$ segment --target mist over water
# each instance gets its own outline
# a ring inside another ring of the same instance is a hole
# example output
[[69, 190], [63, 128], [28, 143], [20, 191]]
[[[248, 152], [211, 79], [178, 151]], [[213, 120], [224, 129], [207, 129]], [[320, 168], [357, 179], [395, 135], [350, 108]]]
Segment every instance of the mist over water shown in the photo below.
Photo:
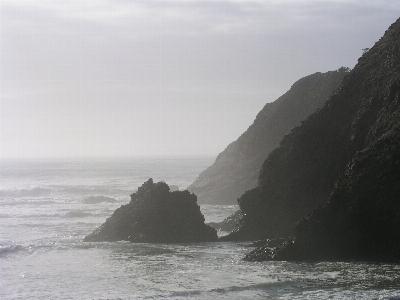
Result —
[[[348, 263], [336, 262], [301, 263], [273, 262], [251, 263], [240, 260], [252, 249], [249, 243], [156, 244], [133, 244], [128, 242], [102, 243], [83, 243], [82, 239], [100, 225], [121, 205], [129, 202], [129, 195], [149, 177], [185, 188], [207, 167], [214, 161], [213, 157], [196, 157], [192, 158], [172, 158], [29, 161], [2, 161], [0, 167], [0, 299], [7, 299], [400, 299], [400, 266], [392, 264]], [[215, 206], [206, 205], [200, 206], [207, 222], [218, 222], [235, 211], [237, 206]], [[103, 196], [115, 199], [115, 203], [106, 201], [87, 205], [84, 200], [92, 196]]]

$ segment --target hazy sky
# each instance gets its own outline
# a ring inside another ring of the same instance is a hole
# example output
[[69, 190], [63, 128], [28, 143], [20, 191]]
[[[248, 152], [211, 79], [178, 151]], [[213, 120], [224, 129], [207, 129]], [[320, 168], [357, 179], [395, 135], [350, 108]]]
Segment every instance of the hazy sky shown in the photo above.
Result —
[[309, 74], [337, 69], [342, 66], [354, 67], [364, 48], [371, 47], [400, 15], [400, 0], [330, 1], [271, 1], [185, 1], [181, 0], [105, 1], [10, 1], [0, 0], [1, 29], [1, 158], [10, 157], [177, 155], [217, 154], [244, 132], [264, 105], [276, 99], [290, 88], [295, 81]]

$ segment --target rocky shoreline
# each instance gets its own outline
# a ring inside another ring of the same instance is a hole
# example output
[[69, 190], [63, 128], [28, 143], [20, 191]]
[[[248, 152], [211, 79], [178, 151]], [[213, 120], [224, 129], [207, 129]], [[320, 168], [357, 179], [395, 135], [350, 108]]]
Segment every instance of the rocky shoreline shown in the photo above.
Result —
[[[362, 261], [399, 262], [400, 258], [400, 19], [398, 19], [375, 45], [359, 59], [359, 63], [345, 78], [324, 106], [294, 128], [283, 139], [279, 147], [271, 152], [262, 165], [257, 187], [247, 191], [237, 200], [241, 210], [221, 222], [206, 225], [195, 195], [186, 190], [171, 192], [169, 186], [163, 182], [154, 183], [151, 178], [131, 195], [131, 203], [122, 206], [84, 241], [121, 241], [156, 243], [175, 243], [262, 240], [253, 246], [258, 246], [243, 259], [250, 261], [276, 260], [299, 261]], [[228, 235], [218, 239], [216, 230], [233, 231]]]

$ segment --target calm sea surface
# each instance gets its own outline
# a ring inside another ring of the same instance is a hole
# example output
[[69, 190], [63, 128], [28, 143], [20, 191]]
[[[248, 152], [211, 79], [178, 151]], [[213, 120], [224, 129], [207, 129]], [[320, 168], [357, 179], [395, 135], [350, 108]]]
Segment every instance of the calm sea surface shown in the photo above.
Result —
[[[193, 158], [135, 158], [129, 159], [0, 161], [0, 299], [394, 299], [400, 299], [400, 265], [332, 262], [304, 263], [273, 262], [251, 263], [242, 261], [243, 256], [253, 248], [247, 243], [152, 244], [133, 244], [126, 242], [104, 243], [83, 243], [82, 239], [106, 220], [116, 208], [129, 202], [131, 193], [151, 176], [156, 182], [161, 180], [184, 189], [207, 167], [213, 163], [213, 157], [197, 157]], [[238, 206], [213, 206], [205, 205], [201, 207], [207, 222], [222, 220], [236, 210]], [[91, 196], [105, 196], [115, 198], [116, 203], [85, 204], [84, 200]]]

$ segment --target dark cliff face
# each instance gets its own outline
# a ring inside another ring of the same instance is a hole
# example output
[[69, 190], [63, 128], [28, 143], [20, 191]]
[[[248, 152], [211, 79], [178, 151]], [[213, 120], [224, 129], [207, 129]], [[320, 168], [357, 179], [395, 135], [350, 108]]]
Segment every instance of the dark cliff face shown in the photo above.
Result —
[[[400, 117], [399, 89], [400, 85], [400, 21], [398, 20], [372, 48], [360, 58], [358, 63], [327, 102], [323, 108], [312, 115], [283, 139], [281, 146], [272, 152], [262, 166], [259, 179], [259, 187], [243, 195], [239, 200], [239, 204], [244, 214], [240, 226], [227, 238], [239, 240], [244, 239], [275, 238], [293, 235], [294, 225], [320, 205], [325, 205], [333, 190], [332, 202], [338, 192], [334, 187], [336, 181], [345, 176], [345, 172], [360, 155], [360, 151], [371, 149], [372, 153], [378, 154], [377, 142], [386, 135], [390, 135], [389, 139], [395, 143]], [[397, 164], [394, 156], [386, 161], [382, 160], [382, 164]], [[369, 190], [368, 184], [366, 180], [356, 188]], [[388, 188], [400, 199], [396, 190], [389, 184]], [[354, 180], [362, 174], [355, 174], [345, 181]], [[374, 171], [370, 170], [369, 179], [373, 183]], [[376, 198], [371, 190], [371, 200]], [[380, 163], [374, 163], [378, 170]], [[345, 189], [341, 194], [351, 192]], [[344, 199], [344, 195], [338, 198]]]
[[305, 77], [296, 82], [289, 91], [274, 102], [266, 104], [257, 116], [253, 124], [234, 142], [229, 145], [223, 152], [219, 154], [214, 164], [204, 171], [200, 175], [193, 184], [189, 186], [188, 190], [196, 194], [200, 203], [211, 204], [237, 204], [237, 200], [245, 191], [256, 187], [261, 165], [267, 157], [270, 152], [278, 146], [284, 135], [315, 111], [322, 107], [332, 93], [338, 86], [343, 78], [349, 72], [345, 67], [338, 70], [325, 73], [317, 73]]
[[250, 261], [277, 260], [321, 260], [328, 261], [347, 260], [393, 262], [400, 262], [400, 123], [370, 146], [357, 153], [337, 183], [327, 205], [322, 208], [317, 208], [309, 217], [305, 218], [298, 223], [295, 232], [296, 238], [276, 247], [264, 246], [254, 250], [244, 258]]
[[296, 238], [293, 244], [287, 249], [282, 250], [279, 256], [285, 256], [284, 259], [331, 260], [363, 260], [386, 261], [400, 261], [400, 117], [399, 124], [370, 146], [356, 154], [345, 173], [341, 177], [333, 191], [327, 206], [317, 210], [308, 218], [301, 221], [296, 228]]
[[153, 183], [151, 178], [139, 188], [137, 192], [131, 195], [131, 202], [118, 208], [106, 222], [83, 240], [87, 242], [110, 241], [124, 241], [148, 243], [161, 243], [206, 242], [218, 241], [217, 234], [215, 229], [205, 225], [203, 216], [198, 205], [196, 196], [187, 191], [178, 191], [170, 192], [169, 186], [163, 182]]

